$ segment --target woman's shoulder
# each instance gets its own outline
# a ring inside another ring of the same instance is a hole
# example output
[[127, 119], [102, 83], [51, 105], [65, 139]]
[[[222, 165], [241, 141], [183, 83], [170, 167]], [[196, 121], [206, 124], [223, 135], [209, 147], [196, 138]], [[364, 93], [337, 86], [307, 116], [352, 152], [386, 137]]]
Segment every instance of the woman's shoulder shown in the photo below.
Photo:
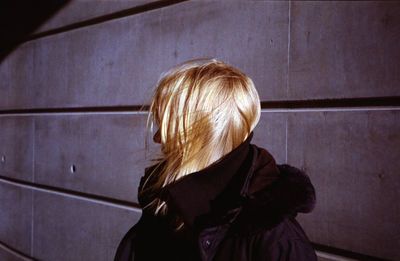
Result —
[[269, 254], [268, 259], [272, 259], [275, 260], [278, 256], [284, 260], [314, 261], [316, 261], [317, 257], [312, 245], [307, 236], [302, 228], [294, 218], [287, 218], [272, 230], [267, 230], [263, 232], [263, 239], [261, 244], [268, 254]]
[[125, 261], [132, 260], [134, 251], [133, 250], [133, 244], [138, 236], [138, 229], [139, 231], [141, 225], [140, 221], [133, 226], [132, 226], [122, 239], [119, 244], [114, 258], [114, 261]]
[[239, 256], [252, 256], [248, 259], [255, 260], [288, 260], [311, 261], [316, 261], [317, 259], [315, 252], [309, 240], [302, 229], [294, 219], [286, 218], [283, 221], [271, 228], [265, 228], [246, 234], [229, 234], [222, 242], [220, 246], [215, 260], [244, 260], [237, 257]]
[[[120, 242], [117, 249], [115, 256], [114, 261], [127, 261], [133, 260], [133, 255], [137, 255], [138, 249], [141, 253], [145, 250], [147, 251], [152, 244], [152, 243], [160, 245], [161, 238], [165, 238], [166, 233], [165, 226], [158, 216], [154, 216], [152, 213], [142, 209], [141, 219], [140, 217], [139, 221], [128, 230]], [[139, 260], [145, 260], [144, 258]]]

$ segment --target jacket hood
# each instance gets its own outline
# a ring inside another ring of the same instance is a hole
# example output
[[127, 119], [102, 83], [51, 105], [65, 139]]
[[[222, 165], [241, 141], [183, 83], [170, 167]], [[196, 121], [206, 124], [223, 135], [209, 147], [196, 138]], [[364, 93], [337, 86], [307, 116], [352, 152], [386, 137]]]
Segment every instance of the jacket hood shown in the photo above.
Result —
[[250, 223], [254, 226], [273, 226], [289, 216], [294, 216], [299, 212], [311, 212], [315, 205], [315, 191], [308, 177], [302, 170], [286, 164], [278, 165], [273, 157], [268, 151], [250, 143], [253, 133], [240, 145], [214, 164], [203, 170], [190, 174], [167, 188], [171, 204], [181, 215], [188, 226], [198, 228], [231, 222], [240, 214], [235, 223], [240, 227]]

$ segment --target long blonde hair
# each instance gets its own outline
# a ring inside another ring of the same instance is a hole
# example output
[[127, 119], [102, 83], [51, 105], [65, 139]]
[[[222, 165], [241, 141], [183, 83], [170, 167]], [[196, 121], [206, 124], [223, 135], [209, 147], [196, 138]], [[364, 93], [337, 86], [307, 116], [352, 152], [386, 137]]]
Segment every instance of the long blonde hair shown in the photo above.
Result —
[[[155, 181], [150, 185], [144, 185], [140, 193], [149, 190], [161, 195], [167, 186], [189, 174], [206, 168], [220, 159], [242, 143], [253, 130], [260, 118], [260, 104], [259, 97], [252, 80], [243, 73], [223, 62], [212, 59], [200, 59], [189, 61], [170, 69], [167, 73], [163, 74], [158, 82], [156, 91], [150, 107], [147, 122], [147, 131], [152, 124], [158, 125], [161, 142], [162, 158], [158, 161], [159, 167], [150, 175], [156, 175]], [[166, 214], [168, 202], [160, 196], [156, 198], [146, 206], [156, 214]]]

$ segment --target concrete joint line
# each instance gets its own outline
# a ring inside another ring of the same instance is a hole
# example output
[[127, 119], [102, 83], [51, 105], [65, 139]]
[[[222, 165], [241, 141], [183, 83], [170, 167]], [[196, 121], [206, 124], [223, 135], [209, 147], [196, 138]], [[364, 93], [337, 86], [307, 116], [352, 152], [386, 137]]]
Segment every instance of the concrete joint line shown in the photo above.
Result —
[[106, 200], [91, 198], [79, 195], [75, 195], [70, 193], [44, 188], [37, 187], [33, 185], [25, 184], [14, 181], [8, 180], [1, 177], [0, 178], [0, 183], [3, 183], [23, 188], [32, 190], [33, 191], [37, 191], [65, 197], [84, 201], [103, 205], [131, 211], [134, 211], [138, 213], [141, 213], [141, 209], [137, 207], [124, 205], [116, 203], [110, 202]]
[[274, 108], [268, 109], [261, 109], [261, 112], [322, 112], [327, 111], [340, 112], [361, 111], [395, 111], [400, 110], [400, 107], [384, 107], [378, 106], [380, 107], [356, 107], [342, 108], [338, 107], [334, 108], [335, 107], [329, 108], [301, 108], [285, 109], [287, 108], [279, 109], [272, 109]]
[[28, 257], [10, 248], [1, 242], [0, 243], [0, 248], [13, 255], [25, 261], [34, 261], [34, 259]]
[[53, 116], [55, 115], [60, 116], [81, 115], [147, 115], [148, 111], [121, 111], [117, 112], [111, 111], [109, 112], [41, 112], [37, 113], [33, 112], [23, 113], [10, 113], [0, 114], [0, 117], [19, 116]]
[[22, 40], [21, 43], [27, 42], [54, 35], [59, 34], [86, 27], [95, 25], [130, 16], [135, 15], [153, 10], [159, 9], [184, 2], [189, 0], [160, 0], [138, 6], [108, 14], [91, 18], [87, 20], [81, 21], [66, 25], [62, 26], [42, 32], [36, 33], [29, 36]]
[[[344, 111], [342, 112], [351, 111], [393, 111], [400, 110], [400, 107], [394, 106], [390, 106], [386, 107], [382, 106], [375, 107], [349, 107], [345, 108], [341, 107], [316, 108], [265, 108], [260, 110], [263, 112], [307, 112], [330, 111]], [[147, 115], [148, 111], [110, 111], [108, 112], [42, 112], [34, 113], [36, 112], [18, 113], [7, 113], [1, 114], [0, 112], [0, 117], [7, 117], [14, 116], [12, 117], [27, 116], [62, 116], [83, 115], [81, 116], [90, 115]]]

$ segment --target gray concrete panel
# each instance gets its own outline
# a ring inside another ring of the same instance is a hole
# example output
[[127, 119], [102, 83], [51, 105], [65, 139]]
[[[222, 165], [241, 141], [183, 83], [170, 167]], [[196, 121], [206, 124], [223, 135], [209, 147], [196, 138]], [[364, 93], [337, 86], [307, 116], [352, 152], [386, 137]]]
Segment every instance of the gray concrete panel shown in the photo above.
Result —
[[0, 180], [0, 241], [5, 244], [25, 254], [29, 255], [31, 250], [32, 212], [32, 191], [9, 184], [4, 183]]
[[[33, 70], [19, 72], [19, 67], [11, 66], [4, 68], [0, 67], [7, 74], [14, 72], [27, 83], [17, 88], [23, 93], [29, 90], [33, 93], [30, 102], [26, 105], [13, 101], [3, 107], [9, 108], [24, 108], [33, 103], [35, 107], [69, 107], [149, 104], [151, 96], [151, 91], [161, 73], [170, 67], [186, 60], [201, 57], [215, 57], [224, 60], [248, 74], [254, 81], [263, 100], [278, 99], [285, 99], [287, 82], [288, 3], [279, 1], [255, 2], [198, 2], [194, 1], [180, 4], [71, 31], [39, 39], [26, 44], [27, 56], [33, 56], [34, 63]], [[12, 88], [7, 95], [19, 96]]]
[[398, 174], [400, 153], [400, 111], [382, 111], [312, 112], [299, 112], [290, 114], [288, 124], [288, 163], [304, 169], [308, 173], [316, 188], [317, 200], [316, 209], [309, 215], [300, 215], [300, 221], [313, 242], [348, 250], [355, 252], [392, 260], [400, 260], [400, 228], [399, 224], [400, 216], [400, 178]]
[[114, 1], [92, 0], [89, 1], [85, 0], [72, 0], [47, 21], [36, 30], [35, 33], [42, 32], [61, 27], [80, 22], [91, 19], [110, 14], [116, 12], [150, 3], [155, 1], [147, 0], [122, 0]]
[[34, 258], [45, 261], [83, 260], [88, 261], [106, 261], [113, 260], [118, 244], [127, 231], [137, 222], [142, 212], [119, 208], [82, 200], [41, 192], [34, 191], [34, 224], [35, 230], [33, 240], [33, 254]]
[[288, 2], [281, 2], [267, 1], [261, 2], [231, 1], [227, 2], [219, 1], [205, 1], [192, 2], [173, 7], [162, 9], [162, 39], [165, 43], [161, 46], [164, 59], [162, 68], [167, 68], [172, 65], [190, 59], [201, 57], [215, 57], [225, 61], [246, 73], [254, 82], [259, 92], [261, 100], [286, 99], [287, 74], [288, 20], [289, 20], [288, 11], [289, 6]]
[[286, 131], [287, 113], [281, 112], [262, 112], [259, 123], [254, 130], [254, 136], [252, 140], [252, 143], [269, 151], [275, 159], [276, 163], [281, 164], [286, 162]]
[[[154, 155], [145, 151], [145, 130], [146, 114], [140, 114], [99, 114], [93, 115], [46, 116], [36, 118], [35, 155], [35, 182], [42, 184], [109, 197], [137, 202], [137, 190], [140, 178], [144, 173], [144, 168], [152, 164], [150, 160]], [[152, 141], [150, 150], [157, 148]]]
[[0, 175], [22, 180], [31, 181], [33, 180], [33, 133], [34, 129], [33, 120], [31, 117], [18, 117], [0, 116]]
[[400, 38], [400, 3], [396, 1], [291, 1], [290, 43], [289, 98], [296, 99], [357, 97], [367, 97], [400, 95], [400, 50], [399, 46]]
[[0, 62], [0, 110], [12, 108], [30, 108], [34, 103], [34, 91], [31, 85], [32, 85], [34, 77], [33, 72], [33, 50], [31, 42], [29, 43], [20, 45], [18, 49], [12, 53], [4, 60]]

